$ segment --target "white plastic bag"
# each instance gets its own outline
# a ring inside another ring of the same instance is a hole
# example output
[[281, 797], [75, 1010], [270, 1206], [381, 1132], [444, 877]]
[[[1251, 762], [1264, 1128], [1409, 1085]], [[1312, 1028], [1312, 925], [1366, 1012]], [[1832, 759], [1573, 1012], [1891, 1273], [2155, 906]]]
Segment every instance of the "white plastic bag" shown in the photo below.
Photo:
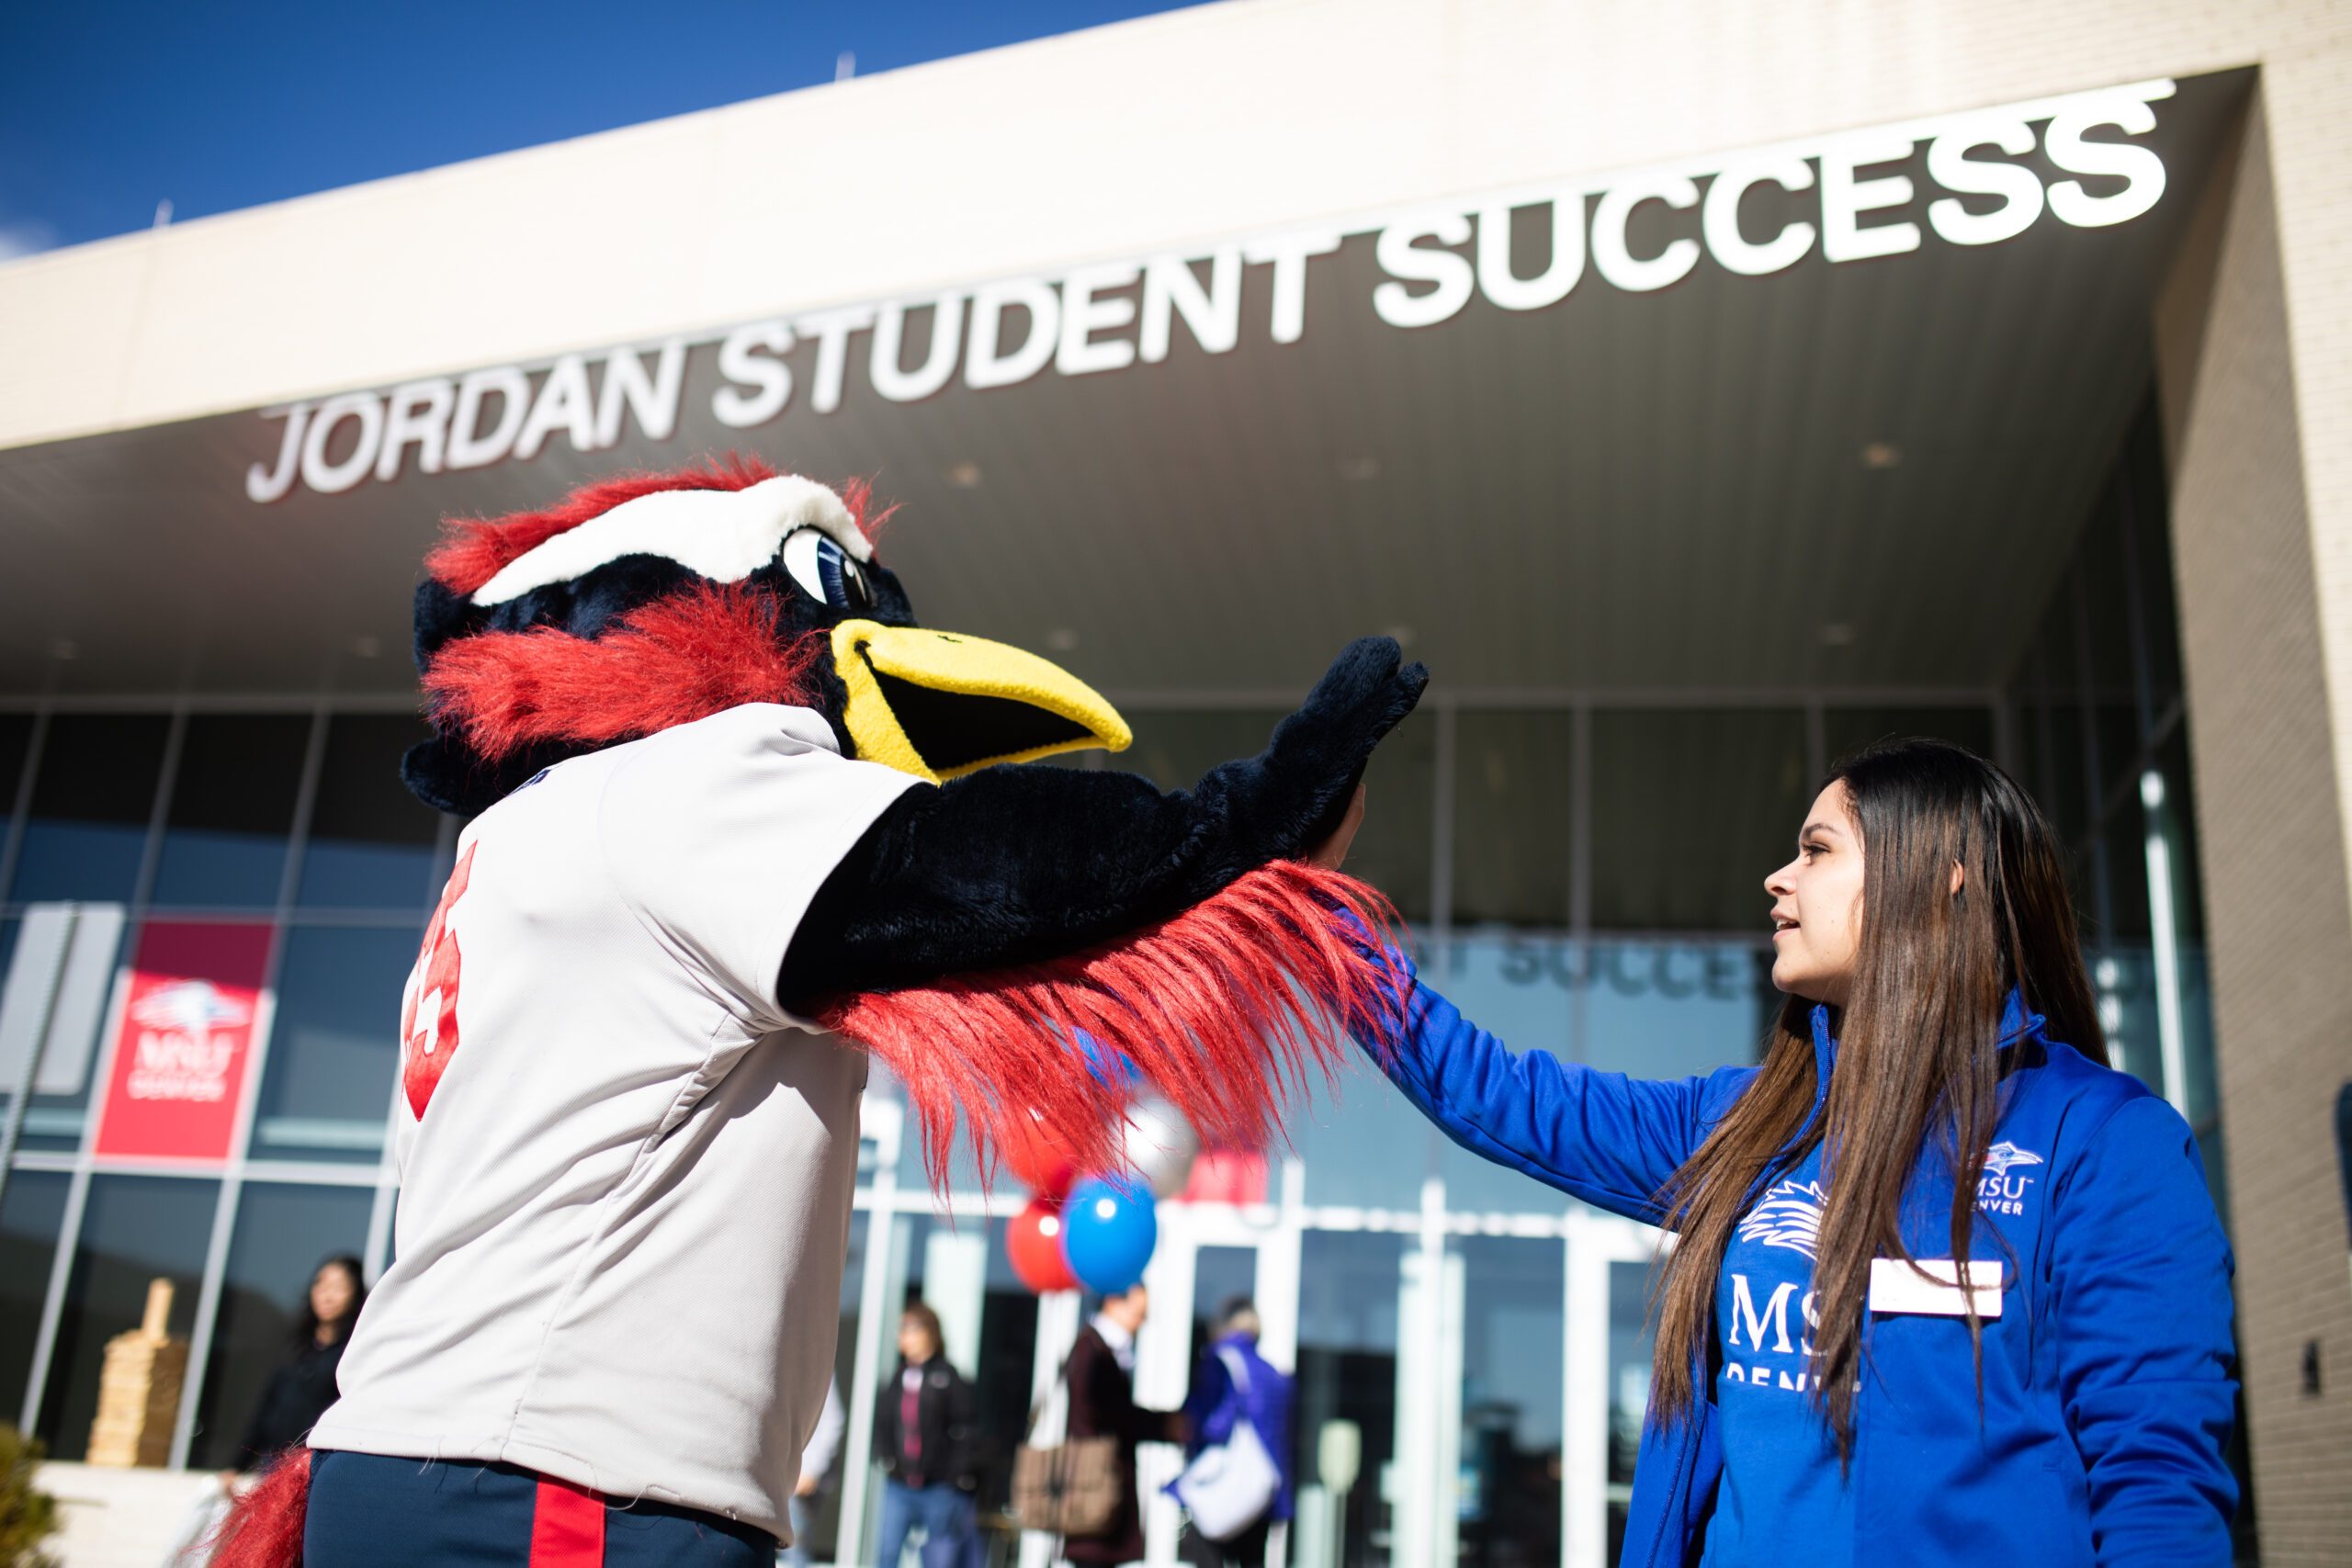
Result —
[[[1204, 1449], [1190, 1463], [1175, 1483], [1174, 1492], [1191, 1514], [1195, 1529], [1213, 1541], [1231, 1540], [1266, 1514], [1280, 1487], [1280, 1472], [1248, 1415], [1238, 1416], [1225, 1443]], [[1246, 1366], [1238, 1355], [1227, 1348], [1219, 1352], [1238, 1392], [1246, 1398], [1250, 1386]]]

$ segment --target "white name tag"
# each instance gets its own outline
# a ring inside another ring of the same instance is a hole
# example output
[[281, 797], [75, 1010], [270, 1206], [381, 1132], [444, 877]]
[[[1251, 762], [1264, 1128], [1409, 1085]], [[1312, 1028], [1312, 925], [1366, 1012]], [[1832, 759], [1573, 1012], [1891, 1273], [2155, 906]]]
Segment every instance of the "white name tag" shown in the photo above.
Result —
[[1953, 1259], [1919, 1259], [1915, 1262], [1893, 1258], [1877, 1258], [1872, 1261], [1867, 1308], [1872, 1312], [1966, 1316], [1968, 1297], [1973, 1297], [1976, 1315], [1987, 1319], [2000, 1317], [2005, 1264], [1996, 1260], [1973, 1260], [1969, 1265], [1969, 1288], [1964, 1293], [1960, 1285], [1958, 1265]]

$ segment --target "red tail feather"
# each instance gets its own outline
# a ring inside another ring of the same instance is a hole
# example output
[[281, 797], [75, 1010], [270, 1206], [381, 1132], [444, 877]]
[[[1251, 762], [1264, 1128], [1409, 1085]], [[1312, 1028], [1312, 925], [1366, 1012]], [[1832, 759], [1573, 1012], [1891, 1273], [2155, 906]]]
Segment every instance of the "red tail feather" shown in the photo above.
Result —
[[253, 1487], [237, 1500], [217, 1531], [210, 1568], [301, 1568], [312, 1454], [307, 1447], [296, 1447], [274, 1461]]
[[901, 1079], [918, 1120], [932, 1179], [943, 1181], [959, 1109], [985, 1170], [1013, 1117], [1036, 1117], [1042, 1135], [1067, 1145], [1081, 1169], [1115, 1170], [1124, 1087], [1116, 1075], [1088, 1072], [1073, 1042], [1080, 1030], [1133, 1061], [1214, 1147], [1261, 1147], [1285, 1091], [1303, 1083], [1310, 1062], [1329, 1076], [1344, 1052], [1345, 1020], [1386, 1019], [1399, 1004], [1388, 974], [1336, 928], [1333, 910], [1344, 908], [1379, 934], [1395, 929], [1396, 911], [1377, 891], [1350, 877], [1292, 862], [1256, 869], [1193, 909], [1115, 943], [1045, 964], [842, 1000], [823, 1016], [828, 1027], [867, 1048]]

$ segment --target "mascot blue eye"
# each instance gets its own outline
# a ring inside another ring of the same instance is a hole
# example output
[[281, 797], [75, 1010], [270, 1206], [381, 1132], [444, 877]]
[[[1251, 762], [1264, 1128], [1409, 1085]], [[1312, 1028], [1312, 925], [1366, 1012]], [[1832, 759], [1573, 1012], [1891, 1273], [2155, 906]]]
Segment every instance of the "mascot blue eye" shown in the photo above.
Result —
[[864, 610], [873, 607], [872, 592], [856, 562], [849, 558], [837, 542], [817, 528], [801, 528], [786, 538], [779, 550], [782, 562], [797, 584], [811, 597], [835, 609]]

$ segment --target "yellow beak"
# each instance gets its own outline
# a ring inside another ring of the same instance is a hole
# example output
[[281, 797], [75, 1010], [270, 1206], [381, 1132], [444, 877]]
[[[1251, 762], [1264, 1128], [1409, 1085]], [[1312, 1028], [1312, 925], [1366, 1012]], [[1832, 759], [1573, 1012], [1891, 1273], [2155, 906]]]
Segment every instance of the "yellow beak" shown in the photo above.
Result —
[[845, 721], [858, 756], [937, 783], [999, 763], [1020, 762], [1096, 746], [1122, 751], [1133, 739], [1129, 726], [1102, 696], [1057, 666], [1011, 646], [963, 636], [854, 619], [839, 624], [831, 634], [834, 664], [849, 693]]

